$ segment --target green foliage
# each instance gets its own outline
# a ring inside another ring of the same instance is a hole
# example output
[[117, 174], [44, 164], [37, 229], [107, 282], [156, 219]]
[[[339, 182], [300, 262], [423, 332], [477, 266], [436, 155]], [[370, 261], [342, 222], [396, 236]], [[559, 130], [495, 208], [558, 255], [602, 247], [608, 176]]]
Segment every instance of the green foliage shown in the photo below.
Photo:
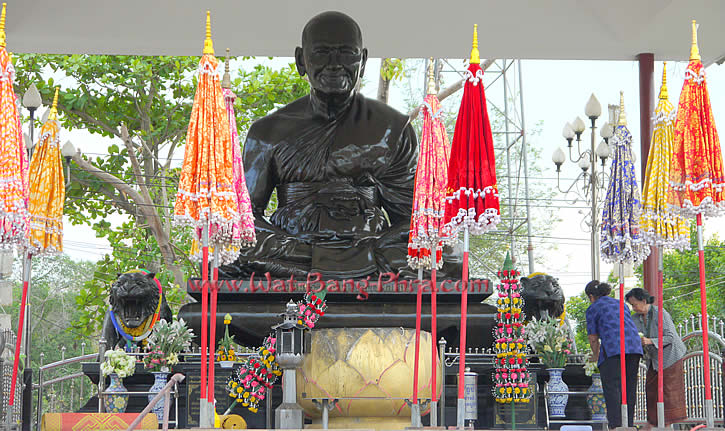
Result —
[[[87, 335], [97, 330], [102, 322], [108, 290], [116, 275], [137, 268], [146, 268], [155, 272], [165, 287], [168, 301], [173, 308], [186, 301], [184, 279], [197, 274], [198, 268], [189, 261], [190, 232], [171, 226], [172, 207], [177, 187], [184, 143], [196, 86], [195, 76], [199, 57], [168, 57], [21, 54], [15, 56], [16, 93], [23, 94], [32, 81], [36, 84], [46, 105], [50, 104], [55, 85], [62, 83], [59, 104], [59, 119], [64, 129], [84, 129], [99, 138], [96, 152], [82, 155], [93, 166], [114, 176], [118, 180], [104, 181], [71, 163], [71, 177], [66, 193], [65, 212], [73, 225], [86, 224], [94, 229], [98, 237], [107, 239], [114, 250], [98, 262], [93, 278], [86, 282], [75, 299], [80, 314], [73, 322], [73, 329]], [[307, 93], [308, 85], [296, 72], [292, 64], [277, 71], [259, 64], [239, 69], [232, 78], [232, 89], [238, 96], [235, 105], [240, 136], [244, 135], [254, 120]], [[121, 123], [125, 123], [141, 170], [140, 180], [133, 172], [126, 145], [119, 141]], [[143, 193], [142, 186], [148, 189], [151, 202], [137, 202], [122, 185]], [[159, 248], [160, 237], [171, 245], [169, 249]], [[120, 218], [122, 223], [111, 223]]]
[[406, 76], [405, 62], [403, 59], [389, 58], [383, 58], [380, 69], [380, 74], [383, 79], [387, 81], [392, 81], [401, 79]]

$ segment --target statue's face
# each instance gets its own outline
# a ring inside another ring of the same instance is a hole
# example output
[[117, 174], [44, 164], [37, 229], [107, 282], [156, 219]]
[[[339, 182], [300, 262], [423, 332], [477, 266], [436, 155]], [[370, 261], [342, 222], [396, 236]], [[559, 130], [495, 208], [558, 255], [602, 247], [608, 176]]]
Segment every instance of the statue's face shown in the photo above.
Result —
[[360, 34], [354, 23], [347, 20], [328, 17], [312, 22], [307, 28], [303, 37], [303, 47], [296, 52], [296, 58], [298, 70], [302, 75], [307, 74], [311, 85], [316, 91], [332, 95], [348, 94], [354, 90], [363, 73], [368, 51], [363, 47]]

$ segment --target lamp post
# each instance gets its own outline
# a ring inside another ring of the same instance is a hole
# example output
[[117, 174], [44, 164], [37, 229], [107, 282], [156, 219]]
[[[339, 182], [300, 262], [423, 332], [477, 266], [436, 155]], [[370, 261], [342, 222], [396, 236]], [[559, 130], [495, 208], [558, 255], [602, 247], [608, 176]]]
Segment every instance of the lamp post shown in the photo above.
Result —
[[76, 154], [76, 149], [70, 140], [67, 140], [61, 149], [61, 154], [64, 158], [66, 163], [66, 174], [65, 178], [66, 182], [66, 186], [70, 181], [70, 163], [72, 156]]
[[[601, 115], [601, 105], [593, 93], [585, 106], [585, 114], [591, 123], [590, 147], [582, 152], [581, 145], [582, 135], [586, 129], [586, 124], [579, 116], [571, 123], [566, 123], [563, 129], [562, 134], [567, 143], [570, 161], [578, 165], [581, 171], [572, 183], [566, 190], [562, 190], [560, 183], [560, 175], [561, 167], [566, 160], [566, 154], [561, 148], [557, 148], [552, 155], [552, 160], [556, 167], [557, 177], [557, 187], [559, 191], [565, 194], [572, 192], [591, 205], [590, 219], [587, 223], [591, 232], [591, 273], [592, 279], [600, 279], [599, 261], [598, 218], [598, 207], [604, 194], [607, 177], [603, 170], [610, 153], [608, 142], [613, 133], [612, 120], [612, 105], [609, 105], [610, 111], [610, 123], [606, 123], [601, 127], [600, 135], [603, 139], [597, 146], [596, 141], [596, 121]], [[576, 156], [572, 154], [573, 142], [576, 138]], [[601, 164], [601, 174], [597, 168], [597, 158]]]
[[23, 106], [28, 109], [30, 117], [29, 134], [29, 142], [25, 142], [29, 152], [29, 157], [31, 157], [32, 153], [34, 134], [34, 115], [36, 110], [41, 106], [42, 102], [41, 96], [35, 84], [31, 83], [23, 96], [22, 101]]
[[282, 381], [283, 399], [282, 403], [275, 411], [275, 428], [280, 429], [303, 429], [303, 412], [296, 399], [296, 370], [302, 363], [305, 351], [304, 340], [304, 329], [297, 325], [297, 304], [290, 300], [286, 307], [285, 313], [281, 314], [284, 322], [273, 327], [276, 338], [276, 356], [278, 364], [283, 370]]

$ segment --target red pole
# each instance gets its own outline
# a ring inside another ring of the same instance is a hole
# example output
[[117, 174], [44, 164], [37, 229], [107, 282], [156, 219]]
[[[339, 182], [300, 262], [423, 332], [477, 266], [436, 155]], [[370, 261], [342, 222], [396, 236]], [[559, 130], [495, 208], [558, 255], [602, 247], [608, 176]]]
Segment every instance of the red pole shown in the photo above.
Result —
[[466, 344], [467, 315], [468, 273], [469, 254], [468, 231], [468, 227], [465, 227], [464, 234], [464, 251], [463, 256], [462, 279], [461, 312], [460, 335], [459, 352], [460, 350], [459, 370], [458, 399], [460, 404], [464, 397], [465, 360]]
[[202, 251], [202, 309], [201, 332], [201, 348], [202, 352], [201, 365], [201, 374], [200, 397], [203, 400], [207, 398], [207, 350], [208, 346], [207, 342], [208, 320], [208, 229], [204, 234], [205, 236]]
[[624, 289], [623, 264], [619, 263], [620, 276], [620, 288], [619, 290], [620, 296], [620, 363], [621, 395], [622, 427], [628, 427], [626, 380], [625, 342], [624, 319]]
[[664, 415], [664, 393], [663, 389], [664, 385], [663, 378], [663, 317], [664, 312], [663, 303], [663, 260], [662, 249], [661, 245], [658, 249], [658, 407], [658, 427], [663, 428], [665, 427]]
[[436, 282], [436, 269], [434, 265], [431, 272], [432, 285], [431, 290], [431, 351], [432, 355], [431, 360], [432, 367], [431, 390], [431, 398], [432, 402], [437, 402], [437, 370], [438, 364], [437, 341], [437, 306], [436, 289], [437, 291]]
[[215, 372], [215, 358], [216, 324], [218, 288], [218, 268], [219, 244], [215, 246], [213, 276], [211, 296], [211, 309], [209, 319], [209, 329], [210, 333], [209, 342], [209, 366], [208, 370], [209, 376], [207, 383], [208, 383], [207, 397], [209, 403], [213, 406], [214, 402]]
[[416, 329], [415, 338], [414, 369], [413, 394], [412, 399], [413, 404], [418, 404], [419, 364], [420, 342], [422, 303], [422, 287], [421, 289], [422, 280], [419, 279], [416, 298]]
[[702, 229], [702, 216], [700, 212], [697, 215], [697, 228], [698, 252], [700, 287], [701, 325], [703, 336], [703, 362], [705, 397], [705, 405], [707, 424], [709, 428], [713, 427], [713, 410], [711, 387], [709, 348], [708, 317], [707, 310], [706, 281], [704, 255], [704, 245]]
[[[8, 405], [13, 407], [15, 398], [15, 391], [21, 348], [24, 325], [28, 289], [29, 285], [29, 281], [26, 276], [26, 270], [24, 270], [23, 290], [22, 293], [17, 334], [16, 339], [16, 343], [10, 392]], [[30, 359], [26, 357], [26, 366], [28, 366]], [[29, 253], [27, 258], [29, 266], [30, 257]]]

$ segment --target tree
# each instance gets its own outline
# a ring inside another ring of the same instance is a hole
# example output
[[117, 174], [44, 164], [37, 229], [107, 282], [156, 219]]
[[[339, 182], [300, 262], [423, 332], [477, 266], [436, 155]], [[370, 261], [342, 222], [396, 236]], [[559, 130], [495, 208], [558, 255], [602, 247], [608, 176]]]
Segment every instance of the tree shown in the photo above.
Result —
[[[65, 208], [72, 224], [90, 224], [98, 236], [108, 238], [113, 248], [112, 254], [99, 262], [93, 279], [86, 284], [78, 298], [78, 305], [85, 313], [75, 328], [89, 334], [100, 325], [108, 286], [118, 273], [137, 267], [144, 267], [156, 272], [173, 300], [184, 300], [183, 288], [186, 276], [198, 273], [198, 268], [188, 260], [189, 231], [174, 228], [171, 224], [172, 204], [177, 187], [181, 156], [178, 150], [183, 147], [195, 90], [195, 72], [199, 57], [165, 57], [25, 54], [16, 56], [17, 84], [16, 92], [22, 94], [32, 81], [36, 83], [46, 103], [50, 102], [57, 79], [72, 84], [63, 86], [58, 107], [62, 126], [67, 129], [85, 129], [99, 138], [99, 146], [109, 154], [77, 154], [73, 158]], [[232, 82], [232, 88], [239, 97], [236, 102], [238, 124], [243, 135], [253, 120], [305, 94], [307, 85], [290, 66], [277, 70], [259, 64], [246, 70], [239, 70]], [[114, 215], [129, 217], [120, 227], [113, 228], [108, 218]]]

